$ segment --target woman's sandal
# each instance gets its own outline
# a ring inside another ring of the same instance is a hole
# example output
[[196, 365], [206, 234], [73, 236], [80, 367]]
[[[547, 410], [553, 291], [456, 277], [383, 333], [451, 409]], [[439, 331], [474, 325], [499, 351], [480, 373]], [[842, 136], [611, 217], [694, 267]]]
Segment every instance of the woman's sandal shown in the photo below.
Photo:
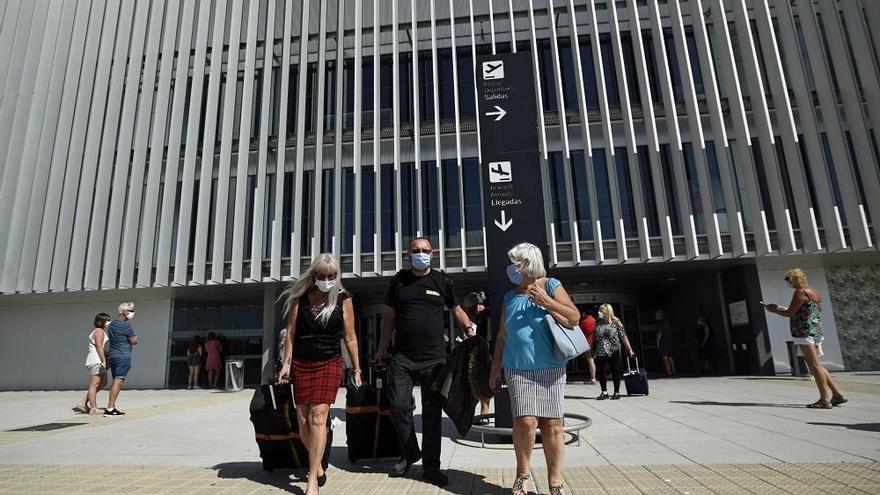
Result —
[[815, 402], [806, 406], [807, 408], [818, 409], [832, 409], [832, 406], [833, 407], [831, 403], [826, 401], [819, 400]]
[[513, 485], [511, 495], [527, 495], [526, 483], [530, 477], [529, 475], [525, 475], [517, 474], [516, 478]]
[[842, 404], [846, 403], [849, 401], [843, 396], [833, 396], [830, 402], [832, 406], [838, 406]]
[[549, 488], [549, 495], [564, 495], [563, 489], [563, 485], [550, 485]]

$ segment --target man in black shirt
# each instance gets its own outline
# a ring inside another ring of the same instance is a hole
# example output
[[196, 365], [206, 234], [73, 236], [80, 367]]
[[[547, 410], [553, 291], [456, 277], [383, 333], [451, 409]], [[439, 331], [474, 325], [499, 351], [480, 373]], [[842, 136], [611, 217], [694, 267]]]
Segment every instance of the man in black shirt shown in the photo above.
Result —
[[[440, 452], [442, 413], [440, 396], [430, 389], [445, 364], [446, 353], [444, 307], [449, 308], [466, 338], [476, 335], [476, 328], [456, 301], [452, 280], [440, 271], [432, 270], [430, 265], [432, 246], [428, 238], [420, 237], [412, 240], [410, 244], [411, 269], [398, 272], [391, 280], [386, 297], [387, 308], [384, 314], [381, 338], [376, 359], [380, 362], [384, 362], [392, 333], [396, 331], [395, 344], [388, 362], [388, 380], [391, 416], [403, 457], [392, 469], [391, 476], [403, 476], [412, 464], [423, 457], [423, 479], [441, 487], [448, 484], [448, 479], [440, 470]], [[418, 448], [413, 419], [414, 403], [412, 390], [417, 381], [422, 389], [423, 451]]]

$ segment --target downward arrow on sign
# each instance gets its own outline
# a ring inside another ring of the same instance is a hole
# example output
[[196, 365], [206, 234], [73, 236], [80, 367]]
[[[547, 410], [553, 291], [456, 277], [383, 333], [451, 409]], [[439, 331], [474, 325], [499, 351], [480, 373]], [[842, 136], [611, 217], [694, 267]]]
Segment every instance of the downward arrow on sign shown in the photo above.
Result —
[[501, 220], [494, 220], [495, 225], [504, 232], [511, 226], [513, 222], [513, 218], [507, 219], [506, 216], [506, 211], [502, 209], [501, 214]]

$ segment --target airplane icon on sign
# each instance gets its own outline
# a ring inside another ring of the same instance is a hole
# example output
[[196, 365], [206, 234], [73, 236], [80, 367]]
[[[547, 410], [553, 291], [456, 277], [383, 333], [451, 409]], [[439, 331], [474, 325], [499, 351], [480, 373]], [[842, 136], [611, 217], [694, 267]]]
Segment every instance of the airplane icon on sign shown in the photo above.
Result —
[[502, 162], [489, 162], [489, 179], [490, 183], [504, 183], [512, 181], [512, 169], [511, 162], [507, 161]]
[[502, 79], [505, 77], [504, 70], [504, 62], [500, 60], [496, 61], [491, 61], [483, 62], [482, 66], [483, 72], [483, 80], [489, 80]]

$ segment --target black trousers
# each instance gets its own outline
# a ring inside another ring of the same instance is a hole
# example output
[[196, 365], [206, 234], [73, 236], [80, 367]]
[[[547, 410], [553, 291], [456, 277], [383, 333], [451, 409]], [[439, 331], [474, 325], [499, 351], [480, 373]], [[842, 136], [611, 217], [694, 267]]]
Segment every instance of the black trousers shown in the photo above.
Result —
[[415, 432], [413, 388], [416, 383], [421, 384], [423, 441], [422, 450], [423, 469], [426, 471], [439, 470], [440, 466], [442, 423], [442, 405], [440, 395], [430, 389], [445, 365], [445, 359], [425, 362], [415, 362], [400, 354], [396, 354], [388, 362], [388, 386], [391, 411], [391, 421], [396, 433], [402, 456], [411, 459], [417, 457], [420, 452]]
[[612, 356], [595, 356], [596, 372], [602, 391], [607, 391], [607, 387], [606, 366], [610, 367], [611, 371], [614, 388], [614, 393], [618, 393], [622, 376], [622, 368], [621, 361], [618, 355], [616, 354]]

